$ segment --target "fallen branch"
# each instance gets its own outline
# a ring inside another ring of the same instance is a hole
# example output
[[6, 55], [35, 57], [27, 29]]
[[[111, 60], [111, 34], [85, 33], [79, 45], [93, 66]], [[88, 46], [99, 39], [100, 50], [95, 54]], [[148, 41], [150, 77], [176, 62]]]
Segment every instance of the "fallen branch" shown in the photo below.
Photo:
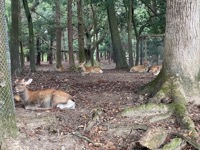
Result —
[[98, 147], [102, 145], [102, 144], [97, 142], [93, 142], [92, 140], [85, 136], [81, 135], [81, 133], [77, 132], [72, 132], [71, 134], [80, 138], [87, 141], [87, 142], [91, 143], [95, 146]]

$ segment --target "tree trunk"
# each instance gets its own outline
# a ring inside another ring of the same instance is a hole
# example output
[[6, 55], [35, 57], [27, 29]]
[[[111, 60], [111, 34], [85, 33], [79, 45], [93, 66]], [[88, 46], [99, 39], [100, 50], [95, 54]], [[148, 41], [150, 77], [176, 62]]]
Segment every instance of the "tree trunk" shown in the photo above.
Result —
[[55, 18], [56, 24], [56, 67], [59, 68], [62, 66], [61, 57], [61, 37], [62, 35], [60, 23], [60, 2], [61, 1], [57, 0], [55, 2], [56, 9], [56, 13], [55, 17], [57, 18]]
[[72, 18], [72, 4], [73, 0], [68, 0], [67, 11], [68, 9], [68, 41], [69, 55], [69, 64], [71, 67], [75, 65], [73, 51], [73, 33]]
[[[98, 30], [97, 29], [97, 23], [98, 21], [96, 15], [96, 10], [97, 12], [96, 8], [96, 5], [90, 4], [92, 12], [92, 16], [93, 20], [94, 31]], [[97, 44], [96, 49], [96, 60], [99, 61], [100, 61], [99, 56], [99, 47]], [[96, 32], [93, 38], [93, 43], [96, 43], [94, 42], [98, 40], [98, 32]], [[95, 65], [93, 63], [92, 61], [92, 65]]]
[[110, 1], [109, 2], [109, 3], [107, 7], [107, 11], [109, 24], [111, 35], [113, 47], [114, 54], [116, 59], [116, 68], [120, 69], [123, 68], [127, 68], [128, 66], [126, 60], [125, 53], [122, 49], [121, 41], [120, 38], [118, 28], [117, 21], [115, 13], [114, 3], [113, 0], [112, 0]]
[[200, 71], [200, 66], [199, 68], [200, 60], [200, 45], [199, 47], [200, 39], [200, 26], [199, 28], [200, 21], [196, 18], [200, 18], [200, 14], [199, 9], [200, 9], [198, 0], [188, 1], [190, 0], [185, 0], [178, 2], [174, 0], [168, 0], [167, 5], [166, 32], [165, 42], [164, 59], [164, 74], [172, 76], [179, 76], [184, 82], [184, 89], [186, 96], [190, 97], [187, 101], [195, 100], [195, 102], [200, 104], [200, 100], [195, 97], [200, 94], [199, 91], [200, 91], [197, 87], [199, 79]]
[[0, 21], [1, 19], [0, 30], [1, 35], [0, 42], [0, 89], [0, 136], [0, 150], [2, 146], [3, 139], [9, 137], [7, 136], [11, 136], [16, 135], [17, 131], [16, 120], [15, 116], [14, 101], [12, 93], [12, 89], [11, 76], [9, 60], [10, 60], [9, 50], [8, 41], [7, 28], [7, 24], [5, 14], [5, 6], [4, 1], [1, 1], [0, 4]]
[[26, 58], [24, 58], [23, 45], [21, 41], [20, 42], [20, 56], [21, 68], [23, 68], [25, 63], [24, 59]]
[[82, 5], [82, 0], [77, 0], [77, 9], [78, 25], [78, 40], [79, 56], [79, 62], [84, 62], [85, 58], [84, 47], [84, 27], [83, 22], [83, 18], [82, 14], [83, 16]]
[[37, 54], [36, 65], [40, 65], [41, 63], [41, 58], [40, 45], [40, 40], [37, 36], [36, 47], [37, 45]]
[[35, 72], [36, 70], [35, 54], [34, 43], [34, 39], [33, 24], [32, 19], [28, 5], [28, 4], [27, 0], [23, 0], [23, 4], [25, 11], [26, 16], [28, 21], [29, 35], [29, 51], [30, 61], [30, 65], [31, 71]]
[[20, 11], [19, 0], [12, 0], [11, 3], [11, 8], [12, 12], [10, 13], [12, 13], [11, 17], [12, 17], [11, 29], [10, 36], [10, 45], [11, 61], [11, 72], [12, 74], [16, 71], [14, 70], [20, 69], [20, 62], [19, 57], [20, 59], [19, 52], [19, 13]]
[[49, 64], [53, 64], [53, 48], [52, 50], [53, 43], [53, 39], [51, 35], [50, 42], [50, 46], [47, 60], [49, 61]]
[[129, 0], [128, 10], [127, 14], [128, 12], [128, 18], [127, 22], [128, 28], [128, 45], [129, 59], [129, 67], [132, 67], [133, 65], [133, 57], [132, 42], [132, 27], [131, 29], [132, 25], [132, 10], [133, 6], [132, 8], [133, 2], [133, 0]]
[[164, 59], [163, 64], [163, 68], [161, 72], [155, 80], [145, 86], [143, 92], [150, 92], [156, 95], [150, 100], [158, 102], [162, 100], [172, 99], [172, 105], [174, 109], [173, 115], [177, 117], [177, 122], [179, 122], [184, 128], [190, 130], [187, 132], [191, 132], [191, 137], [194, 138], [199, 137], [199, 136], [195, 129], [195, 125], [188, 113], [186, 107], [191, 101], [194, 104], [200, 105], [200, 99], [199, 101], [200, 93], [199, 85], [200, 57], [200, 27], [199, 29], [200, 20], [196, 18], [200, 18], [200, 6], [198, 0], [188, 1], [190, 0], [175, 1], [177, 0], [167, 0], [166, 30], [165, 43]]

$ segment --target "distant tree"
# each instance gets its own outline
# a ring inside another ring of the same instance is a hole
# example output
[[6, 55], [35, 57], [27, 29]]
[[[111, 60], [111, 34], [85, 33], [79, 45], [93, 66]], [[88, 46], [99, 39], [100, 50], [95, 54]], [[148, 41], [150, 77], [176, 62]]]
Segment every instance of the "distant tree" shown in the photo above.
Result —
[[112, 41], [113, 48], [116, 64], [116, 68], [120, 69], [125, 68], [129, 67], [128, 66], [126, 60], [125, 53], [122, 48], [121, 41], [119, 34], [117, 22], [115, 11], [114, 2], [113, 0], [109, 0], [108, 2], [107, 0], [107, 9], [108, 19], [110, 30]]
[[36, 65], [40, 65], [41, 63], [41, 46], [39, 37], [36, 37], [36, 46], [37, 52], [36, 61]]
[[19, 69], [20, 71], [20, 61], [19, 57], [20, 59], [19, 52], [19, 19], [20, 5], [19, 0], [12, 0], [11, 3], [11, 9], [12, 13], [11, 18], [12, 22], [11, 23], [10, 40], [10, 46], [11, 62], [11, 72], [12, 74], [16, 71], [15, 70]]
[[77, 0], [77, 9], [78, 25], [78, 42], [79, 58], [79, 62], [84, 62], [85, 60], [85, 54], [84, 50], [85, 52], [84, 45], [84, 24], [83, 19], [82, 0]]
[[68, 21], [68, 24], [67, 22], [68, 28], [68, 41], [69, 57], [69, 64], [70, 66], [74, 66], [75, 64], [74, 60], [73, 47], [73, 33], [72, 18], [72, 6], [73, 0], [68, 0], [67, 8], [68, 14], [68, 19], [67, 17]]
[[128, 46], [129, 62], [129, 67], [132, 67], [133, 65], [133, 53], [132, 38], [132, 17], [133, 9], [132, 11], [133, 7], [133, 0], [126, 0], [128, 1], [123, 1], [124, 3], [127, 15], [127, 23], [128, 39]]
[[59, 68], [62, 66], [61, 53], [61, 35], [62, 37], [61, 22], [60, 24], [61, 20], [60, 21], [61, 17], [60, 6], [60, 2], [59, 0], [55, 0], [56, 13], [55, 17], [56, 23], [56, 67]]
[[27, 0], [23, 0], [23, 4], [25, 11], [26, 17], [28, 22], [29, 36], [29, 51], [30, 65], [31, 71], [35, 72], [36, 70], [35, 54], [35, 50], [34, 45], [35, 44], [34, 41], [34, 35], [33, 26], [32, 17], [29, 9]]

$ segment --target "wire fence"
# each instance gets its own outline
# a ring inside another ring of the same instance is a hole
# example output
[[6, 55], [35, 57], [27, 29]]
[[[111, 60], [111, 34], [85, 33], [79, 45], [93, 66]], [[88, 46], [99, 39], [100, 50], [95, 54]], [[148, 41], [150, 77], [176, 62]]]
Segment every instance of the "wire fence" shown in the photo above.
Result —
[[12, 90], [11, 78], [10, 65], [10, 59], [8, 42], [7, 27], [6, 19], [5, 14], [5, 5], [4, 0], [0, 0], [0, 150], [1, 148], [1, 143], [3, 142], [3, 138], [7, 137], [8, 135], [12, 135], [16, 133], [16, 127], [15, 110], [13, 97]]

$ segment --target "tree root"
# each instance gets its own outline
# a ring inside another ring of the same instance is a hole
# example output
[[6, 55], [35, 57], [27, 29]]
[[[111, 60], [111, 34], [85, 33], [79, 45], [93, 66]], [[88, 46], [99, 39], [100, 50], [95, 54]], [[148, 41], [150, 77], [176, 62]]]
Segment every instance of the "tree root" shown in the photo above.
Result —
[[[183, 129], [185, 129], [190, 133], [190, 137], [182, 136], [184, 135], [176, 134], [176, 135], [182, 138], [189, 143], [195, 147], [195, 148], [200, 149], [200, 143], [196, 142], [199, 137], [198, 133], [195, 128], [195, 125], [192, 119], [191, 119], [187, 110], [187, 97], [183, 86], [184, 82], [178, 77], [169, 77], [167, 80], [165, 76], [163, 81], [158, 77], [156, 78], [159, 78], [155, 80], [143, 88], [143, 93], [145, 90], [145, 93], [151, 92], [151, 93], [156, 91], [156, 94], [149, 100], [152, 102], [160, 103], [162, 99], [171, 99], [170, 104], [168, 104], [171, 112], [176, 116], [176, 119], [177, 121]], [[153, 86], [154, 88], [156, 84], [156, 88], [153, 92]], [[157, 91], [157, 87], [160, 87], [159, 91], [158, 89]]]
[[200, 150], [200, 143], [197, 142], [197, 139], [196, 139], [192, 137], [189, 136], [191, 135], [186, 136], [183, 134], [176, 132], [171, 132], [170, 134], [174, 136], [174, 135], [179, 137], [190, 144], [191, 145], [195, 148], [199, 150]]

